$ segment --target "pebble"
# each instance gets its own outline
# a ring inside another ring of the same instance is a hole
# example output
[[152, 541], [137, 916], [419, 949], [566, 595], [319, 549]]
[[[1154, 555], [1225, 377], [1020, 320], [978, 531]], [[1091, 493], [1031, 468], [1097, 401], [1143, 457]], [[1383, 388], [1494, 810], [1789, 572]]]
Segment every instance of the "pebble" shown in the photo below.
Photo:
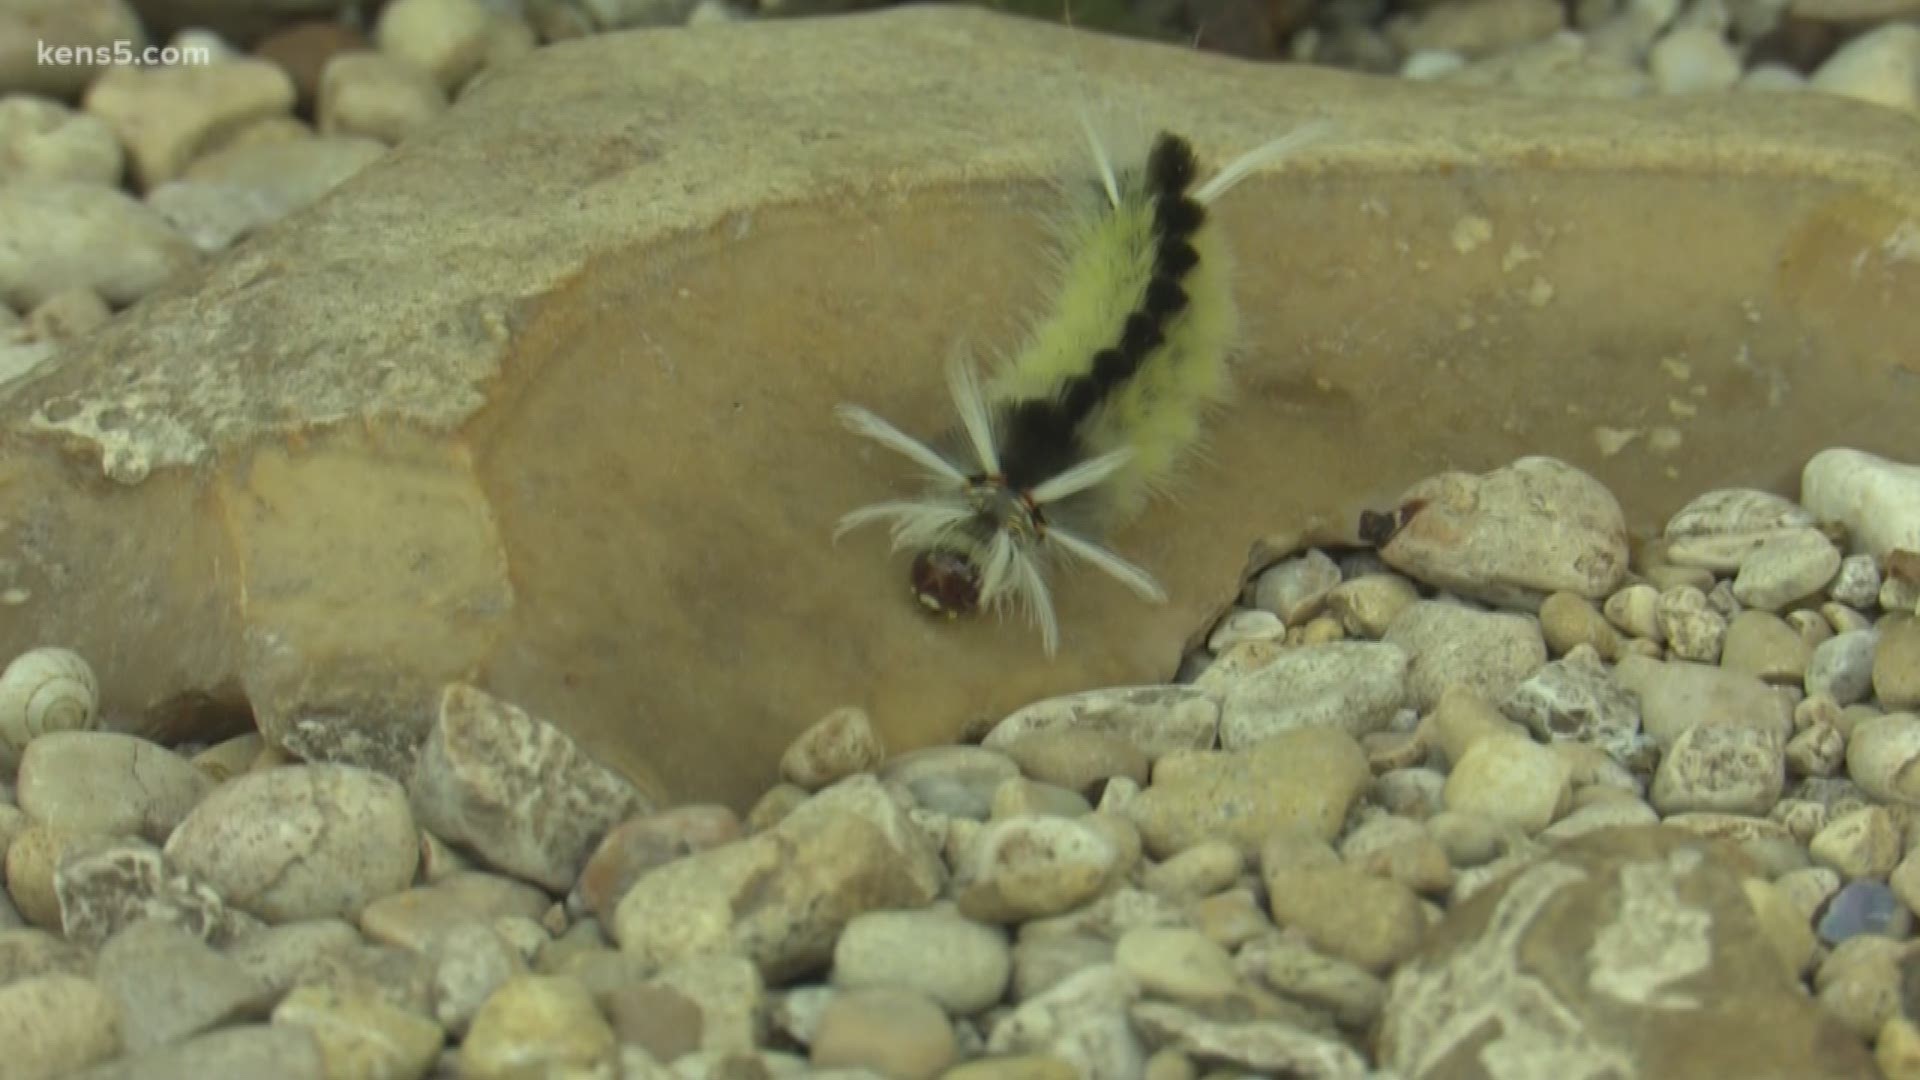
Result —
[[272, 1010], [272, 1024], [308, 1031], [319, 1049], [327, 1078], [420, 1077], [427, 1076], [446, 1039], [439, 1026], [423, 1017], [368, 996], [347, 994], [320, 987], [304, 986], [287, 993]]
[[21, 808], [42, 824], [75, 832], [140, 836], [161, 844], [214, 783], [183, 758], [150, 741], [119, 733], [92, 731], [51, 732], [32, 741], [20, 759], [17, 796]]
[[5, 1047], [8, 1076], [24, 1080], [56, 1080], [118, 1055], [122, 1049], [117, 1001], [92, 980], [74, 974], [56, 973], [15, 979], [0, 985], [0, 1045]]
[[1403, 648], [1412, 658], [1406, 679], [1408, 703], [1429, 710], [1449, 686], [1466, 686], [1490, 701], [1503, 701], [1519, 683], [1546, 663], [1546, 646], [1535, 620], [1513, 614], [1481, 611], [1445, 601], [1421, 601], [1408, 606], [1388, 629], [1385, 642]]
[[971, 919], [993, 922], [1016, 922], [1065, 912], [1093, 898], [1109, 883], [1121, 854], [1104, 834], [1076, 820], [1058, 817], [1022, 816], [990, 823], [975, 841], [965, 876], [959, 882], [956, 899], [961, 913]]
[[851, 918], [867, 910], [923, 907], [942, 891], [945, 875], [941, 862], [900, 806], [873, 777], [854, 777], [811, 797], [766, 831], [673, 861], [641, 876], [618, 902], [608, 928], [627, 954], [661, 967], [683, 958], [715, 951], [743, 951], [757, 961], [768, 980], [777, 982], [830, 961], [834, 938]]
[[1798, 980], [1811, 962], [1817, 950], [1818, 942], [1804, 914], [1773, 883], [1751, 877], [1742, 879], [1741, 886], [1764, 933], [1790, 978]]
[[1692, 585], [1675, 585], [1662, 591], [1657, 604], [1656, 619], [1660, 639], [1665, 640], [1675, 659], [1711, 664], [1720, 661], [1728, 628], [1727, 618], [1711, 607], [1706, 594]]
[[443, 692], [433, 727], [419, 751], [409, 785], [420, 824], [449, 842], [466, 845], [490, 865], [561, 893], [569, 889], [599, 839], [618, 822], [650, 807], [644, 796], [627, 780], [589, 757], [560, 729], [474, 687], [453, 683]]
[[124, 166], [124, 153], [112, 129], [97, 117], [75, 112], [57, 101], [25, 94], [10, 94], [0, 98], [0, 183], [28, 180], [67, 181], [111, 186], [119, 182]]
[[986, 1045], [989, 1053], [1047, 1052], [1068, 1062], [1083, 1077], [1127, 1077], [1139, 1075], [1144, 1067], [1145, 1051], [1128, 1021], [1126, 1011], [1139, 994], [1137, 983], [1111, 963], [1084, 968], [1023, 1002], [992, 1025]]
[[1220, 698], [1219, 744], [1228, 751], [1246, 749], [1290, 729], [1321, 726], [1338, 728], [1357, 738], [1384, 729], [1406, 701], [1410, 662], [1408, 652], [1395, 643], [1339, 642], [1287, 649], [1274, 662], [1231, 683]]
[[1784, 743], [1793, 733], [1792, 706], [1763, 682], [1748, 674], [1693, 663], [1657, 661], [1630, 655], [1615, 665], [1614, 676], [1620, 685], [1639, 696], [1644, 731], [1662, 746], [1669, 746], [1686, 730], [1696, 724], [1724, 724], [1750, 726], [1771, 734]]
[[269, 1000], [267, 990], [235, 961], [211, 949], [199, 937], [164, 922], [144, 921], [115, 934], [99, 951], [94, 979], [117, 1000], [124, 1049], [131, 1055], [175, 1043], [241, 1016], [262, 1012]]
[[816, 791], [850, 775], [874, 770], [886, 757], [885, 748], [866, 711], [853, 706], [834, 710], [810, 727], [794, 740], [781, 759], [779, 768], [784, 779], [811, 792]]
[[1278, 617], [1267, 611], [1237, 609], [1224, 617], [1207, 638], [1207, 648], [1217, 654], [1244, 642], [1257, 642], [1270, 643], [1284, 641], [1286, 626]]
[[1861, 1039], [1871, 1039], [1888, 1019], [1900, 1013], [1905, 948], [1901, 941], [1865, 933], [1840, 942], [1816, 968], [1813, 983], [1819, 1004]]
[[1566, 13], [1557, 5], [1533, 0], [1476, 0], [1472, 3], [1443, 5], [1422, 9], [1417, 17], [1388, 24], [1388, 35], [1403, 52], [1444, 51], [1468, 58], [1481, 58], [1547, 37], [1563, 27]]
[[1846, 760], [1846, 738], [1835, 725], [1818, 722], [1799, 732], [1788, 743], [1785, 749], [1786, 764], [1792, 774], [1802, 776], [1826, 777], [1835, 775]]
[[[996, 724], [980, 745], [987, 750], [1002, 749], [1029, 733], [1065, 727], [1090, 728], [1124, 738], [1153, 760], [1176, 750], [1210, 749], [1215, 743], [1221, 710], [1214, 696], [1198, 688], [1182, 686], [1145, 686], [1095, 690], [1044, 700], [1019, 709]], [[900, 763], [913, 755], [903, 755], [890, 761], [881, 775], [894, 776], [904, 767]], [[1017, 774], [1018, 768], [1005, 758], [1005, 772], [996, 779]], [[960, 748], [932, 748], [943, 751]]]
[[1304, 553], [1283, 561], [1261, 572], [1253, 582], [1252, 597], [1255, 607], [1273, 614], [1287, 627], [1302, 625], [1322, 612], [1330, 591], [1341, 583], [1341, 570], [1330, 557], [1318, 549], [1311, 549]]
[[[1920, 26], [1896, 23], [1870, 30], [1837, 49], [1812, 75], [1808, 85], [1814, 90], [1920, 114]], [[1810, 509], [1816, 505], [1812, 496], [1804, 496]], [[1920, 550], [1920, 546], [1910, 543], [1902, 545], [1909, 550]], [[1875, 540], [1869, 539], [1878, 553], [1882, 553]], [[1809, 487], [1803, 477], [1803, 493]]]
[[1739, 79], [1742, 71], [1740, 57], [1718, 31], [1698, 27], [1681, 27], [1667, 34], [1654, 44], [1648, 58], [1650, 70], [1659, 89], [1667, 94], [1689, 94], [1721, 92], [1732, 88]]
[[694, 852], [707, 850], [738, 839], [742, 833], [741, 822], [729, 807], [699, 803], [629, 818], [606, 833], [582, 869], [573, 892], [579, 907], [598, 917], [608, 917], [620, 898], [643, 873]]
[[230, 146], [196, 160], [182, 179], [161, 184], [148, 193], [146, 203], [204, 252], [221, 251], [247, 236], [315, 202], [328, 191], [386, 152], [385, 145], [364, 137], [307, 137]]
[[1618, 633], [1591, 601], [1569, 592], [1556, 592], [1546, 598], [1539, 612], [1542, 634], [1552, 655], [1559, 657], [1582, 645], [1591, 647], [1601, 659], [1611, 661], [1616, 658], [1620, 645]]
[[1511, 825], [1529, 834], [1545, 828], [1564, 807], [1569, 794], [1569, 766], [1549, 748], [1526, 739], [1494, 738], [1481, 740], [1470, 746], [1447, 779], [1444, 796], [1448, 810], [1476, 814]]
[[57, 902], [56, 923], [71, 941], [95, 947], [136, 922], [151, 921], [177, 926], [220, 948], [259, 930], [259, 921], [231, 907], [206, 883], [169, 865], [162, 851], [142, 840], [126, 838], [90, 842], [61, 854], [51, 883]]
[[1842, 554], [1821, 531], [1815, 528], [1801, 528], [1782, 531], [1767, 538], [1742, 564], [1732, 587], [1735, 598], [1748, 606], [1772, 611], [1811, 596], [1823, 589], [1839, 570]]
[[1363, 1058], [1342, 1040], [1283, 1021], [1255, 1020], [1216, 1020], [1184, 1008], [1160, 1002], [1141, 1001], [1129, 1011], [1135, 1025], [1153, 1041], [1180, 1050], [1197, 1059], [1225, 1063], [1242, 1069], [1259, 1070], [1255, 1075], [1321, 1077], [1330, 1080], [1361, 1080], [1371, 1074]]
[[165, 856], [173, 866], [207, 882], [233, 905], [272, 923], [358, 912], [368, 902], [407, 887], [420, 858], [417, 831], [404, 789], [386, 776], [346, 765], [297, 765], [242, 776], [215, 789], [195, 806], [166, 841]]
[[1820, 940], [1832, 945], [1861, 934], [1874, 934], [1899, 940], [1907, 937], [1912, 928], [1913, 914], [1888, 885], [1872, 878], [1861, 878], [1849, 882], [1832, 897], [1816, 928]]
[[1886, 1080], [1915, 1080], [1920, 1077], [1920, 1028], [1904, 1016], [1889, 1017], [1875, 1039], [1875, 1060]]
[[1424, 506], [1380, 551], [1386, 563], [1416, 579], [1472, 598], [1530, 606], [1526, 600], [1562, 590], [1595, 600], [1612, 592], [1628, 569], [1625, 519], [1616, 500], [1598, 480], [1551, 457], [1527, 457], [1481, 476], [1449, 472], [1414, 485], [1399, 501], [1404, 506], [1424, 499]]
[[1873, 556], [1865, 554], [1856, 554], [1843, 557], [1839, 570], [1827, 589], [1833, 600], [1856, 608], [1865, 608], [1877, 603], [1882, 584], [1879, 568]]
[[1241, 948], [1234, 959], [1241, 972], [1260, 981], [1290, 999], [1327, 1011], [1339, 1024], [1351, 1030], [1366, 1030], [1377, 1018], [1385, 996], [1384, 981], [1358, 965], [1323, 954], [1296, 937], [1270, 931]]
[[1377, 640], [1404, 608], [1420, 598], [1412, 582], [1396, 574], [1373, 572], [1350, 578], [1332, 589], [1327, 596], [1327, 609], [1350, 635]]
[[1809, 842], [1808, 851], [1815, 861], [1836, 871], [1848, 880], [1873, 877], [1884, 878], [1895, 868], [1902, 856], [1900, 832], [1892, 817], [1882, 808], [1876, 806], [1854, 810], [1836, 817]]
[[[1593, 653], [1576, 649], [1561, 660], [1548, 663], [1518, 684], [1501, 705], [1502, 711], [1548, 742], [1570, 742], [1596, 747], [1622, 762], [1636, 762], [1646, 754], [1638, 696], [1621, 685], [1612, 671]], [[1434, 710], [1438, 719], [1451, 691]]]
[[1863, 629], [1843, 632], [1830, 637], [1815, 647], [1809, 659], [1805, 687], [1809, 695], [1823, 695], [1843, 706], [1865, 700], [1873, 690], [1873, 670], [1880, 637], [1880, 631]]
[[1450, 763], [1457, 763], [1477, 741], [1494, 736], [1526, 737], [1526, 728], [1500, 715], [1500, 710], [1464, 686], [1451, 686], [1444, 690], [1421, 725], [1421, 741], [1444, 754]]
[[382, 8], [373, 34], [381, 52], [407, 62], [431, 74], [443, 90], [452, 93], [484, 65], [492, 38], [493, 13], [478, 0], [396, 0]]
[[1637, 638], [1656, 639], [1662, 636], [1658, 621], [1660, 590], [1643, 583], [1635, 583], [1619, 590], [1607, 598], [1603, 606], [1603, 613], [1610, 623], [1629, 636]]
[[1060, 727], [1032, 731], [1001, 743], [1004, 750], [1029, 777], [1088, 796], [1114, 777], [1123, 777], [1138, 785], [1147, 784], [1150, 762], [1147, 754], [1131, 740], [1119, 734], [1090, 727]]
[[933, 1080], [956, 1058], [957, 1047], [951, 1023], [937, 1005], [920, 992], [899, 988], [848, 990], [835, 994], [822, 1015], [812, 1043], [810, 1061], [815, 1069], [866, 1069], [897, 1080]]
[[86, 288], [114, 305], [127, 305], [191, 267], [198, 257], [194, 248], [156, 213], [118, 190], [93, 184], [67, 181], [31, 180], [0, 184], [0, 233], [10, 241], [0, 248], [0, 300], [19, 310], [30, 310], [61, 292]]
[[504, 1080], [525, 1075], [570, 1069], [589, 1070], [609, 1064], [616, 1053], [616, 1037], [584, 985], [574, 978], [520, 974], [503, 985], [481, 1006], [459, 1051], [460, 1075], [478, 1080]]
[[260, 1024], [241, 1024], [217, 1029], [185, 1041], [126, 1058], [86, 1073], [75, 1080], [204, 1080], [211, 1077], [273, 1077], [277, 1080], [323, 1080], [326, 1076], [319, 1046], [310, 1033], [297, 1028]]
[[1765, 815], [1780, 797], [1785, 781], [1785, 764], [1782, 744], [1769, 732], [1743, 726], [1700, 724], [1684, 731], [1661, 760], [1649, 793], [1653, 807], [1663, 814], [1703, 811]]
[[458, 922], [440, 929], [424, 942], [423, 954], [433, 963], [432, 983], [433, 1015], [442, 1027], [458, 1036], [464, 1034], [485, 1002], [504, 984], [528, 971], [523, 955], [490, 926], [475, 922]]
[[1155, 769], [1154, 783], [1129, 802], [1123, 812], [1138, 828], [1149, 855], [1162, 859], [1209, 840], [1227, 840], [1251, 856], [1272, 833], [1299, 828], [1325, 838], [1336, 836], [1351, 804], [1366, 790], [1371, 776], [1363, 751], [1352, 737], [1336, 729], [1315, 727], [1287, 731], [1248, 750], [1229, 753], [1194, 751], [1164, 757]]
[[1731, 670], [1747, 672], [1769, 683], [1795, 685], [1804, 683], [1811, 658], [1812, 648], [1784, 620], [1769, 612], [1758, 610], [1745, 610], [1735, 616], [1729, 624], [1721, 659], [1722, 666]]
[[203, 64], [153, 67], [119, 66], [111, 68], [88, 88], [84, 101], [86, 112], [103, 120], [125, 145], [133, 178], [143, 191], [180, 176], [195, 157], [219, 145], [240, 129], [259, 120], [291, 113], [296, 93], [287, 72], [265, 60], [238, 58]]
[[374, 52], [352, 52], [335, 55], [322, 71], [316, 106], [319, 128], [325, 134], [360, 135], [392, 145], [435, 119], [449, 107], [446, 93], [430, 73], [405, 61]]
[[[1902, 464], [1862, 451], [1838, 448], [1821, 451], [1810, 458], [1801, 475], [1801, 501], [1816, 517], [1843, 523], [1850, 537], [1868, 553], [1883, 560], [1893, 548], [1920, 552], [1920, 466]], [[1851, 50], [1871, 56], [1888, 45], [1885, 30], [1896, 30], [1891, 41], [1920, 41], [1920, 27], [1888, 27], [1859, 37], [1836, 53], [1821, 70], [1827, 69]], [[1863, 61], [1848, 59], [1844, 66], [1872, 67]], [[1882, 36], [1868, 50], [1860, 48], [1877, 34]]]
[[1885, 709], [1898, 710], [1920, 706], [1920, 618], [1903, 616], [1886, 620], [1874, 653], [1871, 675], [1872, 688], [1879, 705]]
[[981, 1012], [1000, 1001], [1010, 981], [1012, 961], [1010, 948], [1003, 932], [943, 911], [877, 911], [860, 914], [849, 921], [833, 950], [832, 984], [845, 990], [899, 985], [921, 993], [952, 1015], [967, 1016]]
[[1848, 775], [1869, 795], [1903, 805], [1920, 805], [1920, 770], [1912, 766], [1916, 756], [1920, 756], [1920, 717], [1905, 712], [1887, 714], [1860, 721], [1855, 725], [1848, 742], [1847, 759]]
[[1262, 859], [1262, 874], [1268, 893], [1269, 909], [1276, 924], [1299, 931], [1314, 948], [1375, 973], [1411, 956], [1424, 940], [1428, 921], [1418, 895], [1401, 884], [1345, 867], [1329, 850], [1323, 857], [1303, 861], [1272, 857], [1272, 846]]
[[1214, 840], [1197, 844], [1146, 870], [1141, 877], [1142, 887], [1169, 900], [1189, 901], [1212, 895], [1230, 887], [1245, 870], [1245, 858], [1237, 846], [1225, 840]]
[[1228, 951], [1195, 929], [1172, 927], [1142, 927], [1127, 932], [1116, 942], [1114, 963], [1136, 981], [1144, 991], [1185, 1003], [1207, 1005], [1226, 1001], [1241, 989], [1241, 978]]

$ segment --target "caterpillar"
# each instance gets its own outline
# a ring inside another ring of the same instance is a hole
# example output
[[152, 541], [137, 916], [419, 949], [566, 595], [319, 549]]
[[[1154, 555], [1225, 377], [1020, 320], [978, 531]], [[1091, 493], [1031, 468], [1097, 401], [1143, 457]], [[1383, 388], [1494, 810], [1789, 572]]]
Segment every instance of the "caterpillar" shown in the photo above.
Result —
[[958, 422], [931, 443], [916, 439], [862, 406], [844, 403], [834, 410], [844, 427], [903, 456], [918, 467], [926, 486], [917, 498], [876, 502], [843, 515], [834, 538], [869, 523], [890, 522], [893, 551], [913, 551], [908, 584], [925, 610], [949, 618], [1012, 607], [1023, 610], [1052, 657], [1060, 633], [1047, 578], [1053, 565], [1073, 560], [1101, 571], [1150, 603], [1165, 602], [1165, 592], [1153, 576], [1097, 539], [1141, 511], [1200, 437], [1205, 415], [1229, 393], [1228, 363], [1237, 331], [1227, 252], [1208, 208], [1234, 185], [1322, 133], [1319, 125], [1303, 127], [1240, 156], [1196, 187], [1198, 163], [1189, 141], [1162, 130], [1139, 162], [1116, 169], [1102, 144], [1082, 119], [1098, 175], [1057, 221], [1058, 278], [1050, 311], [1033, 325], [1022, 348], [986, 381], [964, 351], [949, 357], [944, 374]]

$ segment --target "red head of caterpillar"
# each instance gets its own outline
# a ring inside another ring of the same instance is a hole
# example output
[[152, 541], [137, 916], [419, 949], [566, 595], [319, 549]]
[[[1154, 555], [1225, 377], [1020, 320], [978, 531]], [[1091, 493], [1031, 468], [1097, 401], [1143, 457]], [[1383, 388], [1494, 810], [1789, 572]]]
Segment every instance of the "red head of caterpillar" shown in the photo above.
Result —
[[1035, 325], [1021, 351], [983, 386], [970, 361], [956, 357], [947, 367], [948, 387], [959, 422], [933, 446], [914, 438], [862, 407], [843, 403], [836, 412], [846, 426], [915, 462], [928, 486], [917, 498], [876, 503], [844, 515], [835, 536], [869, 522], [890, 521], [894, 549], [915, 552], [909, 579], [921, 607], [949, 617], [1017, 605], [1037, 627], [1049, 656], [1058, 648], [1058, 628], [1047, 579], [1052, 563], [1071, 560], [1091, 565], [1153, 603], [1166, 598], [1153, 576], [1093, 539], [1135, 513], [1199, 436], [1204, 412], [1227, 393], [1226, 365], [1236, 326], [1226, 255], [1207, 208], [1238, 181], [1319, 134], [1318, 126], [1303, 128], [1241, 156], [1196, 189], [1194, 154], [1185, 139], [1162, 132], [1140, 163], [1116, 170], [1089, 131], [1100, 182], [1061, 222], [1062, 274], [1050, 312]]

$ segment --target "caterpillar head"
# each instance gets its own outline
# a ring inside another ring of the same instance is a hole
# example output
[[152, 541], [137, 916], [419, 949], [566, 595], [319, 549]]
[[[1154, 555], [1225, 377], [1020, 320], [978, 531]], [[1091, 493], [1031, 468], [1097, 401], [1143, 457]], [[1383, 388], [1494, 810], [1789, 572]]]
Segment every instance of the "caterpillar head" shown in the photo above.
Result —
[[837, 411], [844, 425], [917, 463], [930, 485], [918, 499], [880, 502], [844, 515], [835, 536], [872, 521], [890, 521], [894, 549], [915, 552], [909, 578], [915, 597], [926, 611], [950, 617], [969, 616], [985, 608], [1020, 607], [1040, 631], [1049, 656], [1057, 649], [1058, 627], [1043, 567], [1057, 552], [1090, 563], [1153, 602], [1165, 597], [1150, 575], [1106, 548], [1047, 522], [1044, 507], [1097, 486], [1125, 465], [1131, 452], [1122, 450], [1083, 461], [1028, 489], [1014, 489], [1003, 478], [989, 413], [970, 368], [958, 361], [949, 367], [949, 383], [977, 468], [966, 469], [862, 407], [842, 404]]

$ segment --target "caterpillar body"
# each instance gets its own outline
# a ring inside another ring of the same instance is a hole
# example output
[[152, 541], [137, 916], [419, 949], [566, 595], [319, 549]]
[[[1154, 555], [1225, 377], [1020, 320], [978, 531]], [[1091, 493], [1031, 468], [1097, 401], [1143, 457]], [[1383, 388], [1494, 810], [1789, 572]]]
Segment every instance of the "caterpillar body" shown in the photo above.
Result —
[[1200, 436], [1205, 414], [1229, 392], [1228, 362], [1238, 328], [1225, 245], [1208, 208], [1239, 181], [1319, 134], [1317, 126], [1297, 130], [1237, 158], [1197, 187], [1197, 158], [1184, 138], [1162, 131], [1141, 160], [1118, 169], [1088, 129], [1098, 179], [1058, 222], [1058, 283], [1050, 312], [1033, 326], [1022, 349], [985, 381], [963, 354], [949, 360], [945, 375], [958, 423], [931, 443], [919, 441], [863, 407], [844, 403], [835, 411], [845, 427], [910, 459], [923, 474], [928, 486], [917, 498], [877, 502], [844, 515], [835, 536], [871, 522], [890, 522], [894, 550], [914, 552], [909, 581], [916, 599], [930, 612], [951, 617], [1011, 607], [1021, 609], [1038, 629], [1048, 656], [1058, 649], [1059, 630], [1047, 577], [1055, 564], [1075, 560], [1100, 570], [1152, 603], [1166, 598], [1153, 576], [1096, 539], [1132, 517], [1166, 481]]

